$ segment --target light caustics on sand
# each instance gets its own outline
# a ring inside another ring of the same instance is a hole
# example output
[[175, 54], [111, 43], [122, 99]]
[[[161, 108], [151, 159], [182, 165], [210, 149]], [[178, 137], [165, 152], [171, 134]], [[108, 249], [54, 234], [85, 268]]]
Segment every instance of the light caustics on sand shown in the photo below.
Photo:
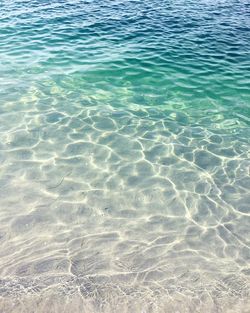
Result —
[[249, 159], [250, 135], [250, 7], [248, 1], [180, 1], [131, 1], [36, 1], [13, 0], [0, 2], [0, 270], [0, 312], [68, 312], [138, 312], [142, 313], [167, 312], [249, 312], [249, 243], [250, 163]]

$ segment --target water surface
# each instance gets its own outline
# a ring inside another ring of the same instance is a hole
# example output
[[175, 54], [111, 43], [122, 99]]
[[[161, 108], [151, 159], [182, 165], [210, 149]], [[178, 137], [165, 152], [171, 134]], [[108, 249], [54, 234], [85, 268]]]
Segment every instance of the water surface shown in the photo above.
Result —
[[0, 0], [0, 272], [0, 312], [68, 312], [148, 312], [207, 312], [249, 312], [249, 270], [250, 134], [250, 6], [247, 0], [158, 1], [154, 0], [59, 1]]

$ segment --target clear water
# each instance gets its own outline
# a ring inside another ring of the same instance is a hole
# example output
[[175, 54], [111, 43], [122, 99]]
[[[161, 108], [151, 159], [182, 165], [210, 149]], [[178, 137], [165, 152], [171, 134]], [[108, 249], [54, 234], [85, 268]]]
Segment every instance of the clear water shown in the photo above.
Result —
[[249, 312], [249, 252], [250, 226], [249, 215], [250, 191], [250, 5], [248, 0], [187, 0], [122, 0], [89, 1], [8, 0], [0, 2], [0, 276], [0, 312], [134, 312], [146, 313], [157, 312]]

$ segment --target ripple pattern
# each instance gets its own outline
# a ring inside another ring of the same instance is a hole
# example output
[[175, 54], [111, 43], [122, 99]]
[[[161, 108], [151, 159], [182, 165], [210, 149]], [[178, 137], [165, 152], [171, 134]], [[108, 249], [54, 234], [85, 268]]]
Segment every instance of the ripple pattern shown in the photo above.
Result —
[[250, 203], [250, 88], [250, 7], [247, 1], [181, 1], [152, 1], [120, 0], [99, 2], [94, 0], [62, 1], [37, 1], [11, 0], [0, 3], [0, 248], [0, 312], [13, 313], [50, 312], [148, 312], [209, 312], [249, 312]]

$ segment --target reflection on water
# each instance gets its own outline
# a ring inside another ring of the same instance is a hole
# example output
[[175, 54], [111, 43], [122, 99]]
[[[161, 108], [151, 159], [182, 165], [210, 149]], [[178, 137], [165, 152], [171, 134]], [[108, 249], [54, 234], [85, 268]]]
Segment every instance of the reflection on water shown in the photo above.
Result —
[[0, 155], [0, 312], [59, 312], [229, 312], [249, 312], [249, 224], [250, 178], [249, 143], [250, 133], [249, 120], [250, 43], [248, 34], [249, 26], [249, 6], [247, 1], [184, 2], [180, 1], [107, 1], [101, 4], [96, 1], [62, 1], [49, 2], [12, 0], [0, 4]]

